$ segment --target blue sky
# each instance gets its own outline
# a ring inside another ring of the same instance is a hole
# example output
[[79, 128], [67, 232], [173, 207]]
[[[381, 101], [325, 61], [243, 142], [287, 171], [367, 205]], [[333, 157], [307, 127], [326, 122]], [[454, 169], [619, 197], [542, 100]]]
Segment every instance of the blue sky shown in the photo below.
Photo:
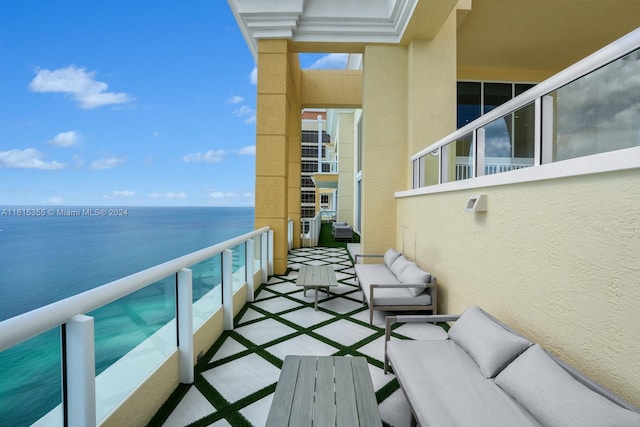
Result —
[[[155, 206], [250, 206], [254, 203], [256, 74], [254, 61], [226, 2], [219, 0], [196, 0], [183, 3], [172, 1], [140, 1], [16, 0], [0, 2], [0, 205]], [[305, 55], [300, 59], [304, 68], [339, 68], [344, 65], [345, 55]]]

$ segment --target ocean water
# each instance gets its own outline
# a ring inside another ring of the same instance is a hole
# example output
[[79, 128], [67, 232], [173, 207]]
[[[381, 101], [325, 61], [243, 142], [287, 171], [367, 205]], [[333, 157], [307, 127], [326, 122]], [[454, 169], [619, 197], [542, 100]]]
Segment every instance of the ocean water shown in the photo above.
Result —
[[[71, 208], [26, 211], [24, 207], [0, 206], [0, 321], [96, 287], [186, 254], [254, 230], [254, 208], [214, 208], [198, 207], [176, 208], [140, 207], [106, 208]], [[57, 328], [8, 350], [0, 353], [0, 366], [4, 367], [0, 380], [0, 426], [29, 425], [60, 403], [60, 332]], [[174, 283], [168, 279], [94, 311], [96, 340], [96, 375], [102, 371], [145, 338], [152, 334], [174, 316], [175, 302], [165, 296]], [[219, 283], [216, 270], [218, 263], [210, 260], [194, 268], [194, 277], [202, 276], [197, 269], [210, 271], [208, 279], [194, 280], [194, 300]], [[244, 264], [244, 259], [236, 257], [234, 264]]]

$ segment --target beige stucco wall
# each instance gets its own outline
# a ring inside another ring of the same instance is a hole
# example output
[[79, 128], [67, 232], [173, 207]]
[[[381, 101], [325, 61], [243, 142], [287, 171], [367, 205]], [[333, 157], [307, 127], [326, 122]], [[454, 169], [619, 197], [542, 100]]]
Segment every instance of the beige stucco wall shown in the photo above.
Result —
[[362, 249], [364, 253], [381, 253], [396, 240], [394, 192], [406, 189], [411, 181], [411, 170], [408, 166], [410, 155], [431, 144], [440, 138], [455, 130], [456, 104], [456, 24], [455, 13], [453, 11], [434, 40], [414, 40], [406, 46], [372, 45], [365, 46], [363, 74], [363, 161], [362, 180], [363, 196]]
[[[640, 268], [638, 261], [640, 250], [640, 181], [637, 170], [625, 171], [402, 198], [398, 198], [397, 211], [398, 246], [437, 276], [439, 285], [439, 312], [444, 313], [460, 313], [468, 306], [479, 305], [588, 375], [638, 405], [640, 400]], [[488, 210], [485, 214], [464, 213], [465, 202], [472, 194], [487, 194]]]

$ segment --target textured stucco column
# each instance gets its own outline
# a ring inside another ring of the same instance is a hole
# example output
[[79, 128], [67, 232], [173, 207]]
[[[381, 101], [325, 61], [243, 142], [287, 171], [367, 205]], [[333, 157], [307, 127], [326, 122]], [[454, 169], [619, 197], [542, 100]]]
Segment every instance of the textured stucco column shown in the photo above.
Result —
[[365, 46], [363, 81], [363, 143], [362, 250], [366, 253], [381, 253], [392, 245], [401, 248], [405, 243], [402, 226], [396, 223], [396, 202], [393, 193], [410, 188], [412, 175], [409, 157], [421, 149], [435, 142], [440, 138], [455, 130], [456, 104], [456, 30], [455, 11], [445, 22], [440, 31], [433, 40], [410, 40], [406, 46], [372, 45]]
[[[290, 217], [294, 220], [294, 246], [299, 246], [300, 222], [300, 173], [300, 131], [301, 113], [299, 91], [300, 72], [297, 56], [289, 53], [287, 40], [260, 40], [258, 44], [258, 71], [256, 141], [256, 177], [255, 228], [270, 226], [274, 231], [274, 274], [282, 274], [286, 271], [288, 250], [287, 237], [287, 224]], [[289, 176], [297, 171], [297, 177]], [[297, 199], [297, 209], [293, 207]]]
[[362, 165], [362, 253], [383, 253], [385, 249], [396, 244], [396, 204], [394, 192], [404, 189], [406, 183], [407, 155], [407, 79], [408, 51], [406, 47], [387, 45], [369, 45], [365, 47], [363, 78]]
[[337, 217], [338, 221], [345, 221], [351, 224], [355, 224], [354, 211], [353, 209], [354, 187], [354, 115], [353, 110], [348, 112], [339, 112], [338, 131], [339, 138], [338, 149], [339, 161]]

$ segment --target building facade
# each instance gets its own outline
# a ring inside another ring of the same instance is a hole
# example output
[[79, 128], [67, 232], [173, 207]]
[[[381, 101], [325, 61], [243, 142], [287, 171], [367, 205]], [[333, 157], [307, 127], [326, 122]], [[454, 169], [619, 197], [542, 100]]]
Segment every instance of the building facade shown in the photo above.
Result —
[[[525, 138], [547, 130], [535, 128], [539, 107], [522, 108], [507, 121], [500, 119], [496, 134], [519, 135], [517, 144], [482, 147], [483, 173], [476, 163], [458, 167], [459, 157], [480, 158], [462, 134], [444, 149], [447, 136], [504, 100], [544, 81], [640, 26], [640, 3], [621, 0], [598, 1], [450, 0], [431, 2], [417, 0], [316, 2], [293, 0], [267, 5], [261, 0], [228, 0], [258, 65], [256, 200], [256, 227], [270, 225], [276, 234], [275, 269], [286, 270], [286, 224], [289, 217], [300, 223], [301, 111], [305, 108], [326, 108], [340, 113], [328, 128], [351, 135], [351, 151], [339, 144], [340, 166], [352, 165], [342, 182], [351, 210], [344, 213], [361, 233], [362, 252], [381, 253], [393, 245], [439, 278], [439, 313], [458, 313], [471, 305], [478, 305], [635, 404], [640, 404], [640, 310], [640, 271], [636, 263], [640, 248], [640, 142], [611, 152], [585, 150], [585, 134], [606, 135], [604, 143], [614, 143], [617, 138], [597, 127], [577, 129], [564, 123], [548, 130], [551, 139], [563, 134], [568, 142], [538, 149]], [[363, 55], [360, 69], [322, 71], [299, 69], [298, 52], [342, 52]], [[567, 101], [579, 98], [559, 90], [539, 97], [546, 111], [560, 112]], [[497, 158], [514, 170], [522, 159], [525, 170], [484, 177], [486, 166], [497, 164]], [[487, 199], [486, 213], [465, 213], [466, 203], [477, 194]], [[638, 105], [613, 116], [607, 123], [617, 123], [624, 116], [637, 125]], [[594, 82], [576, 92], [595, 99], [604, 96]], [[637, 96], [640, 87], [629, 78], [621, 93]], [[620, 68], [637, 66], [639, 56], [630, 54]], [[500, 142], [486, 129], [486, 141]], [[583, 151], [589, 155], [574, 157], [571, 153]]]

